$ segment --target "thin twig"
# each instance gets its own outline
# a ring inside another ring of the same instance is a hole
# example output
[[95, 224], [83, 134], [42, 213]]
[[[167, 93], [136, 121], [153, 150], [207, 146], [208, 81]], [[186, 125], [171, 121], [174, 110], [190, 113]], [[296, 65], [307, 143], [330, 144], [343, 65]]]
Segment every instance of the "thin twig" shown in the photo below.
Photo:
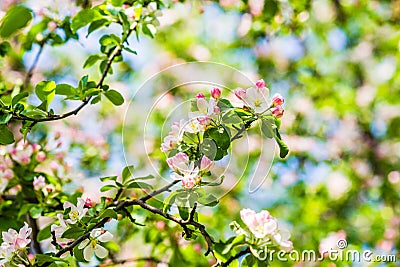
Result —
[[31, 66], [28, 70], [28, 72], [26, 73], [23, 85], [23, 88], [26, 88], [30, 82], [31, 79], [33, 75], [33, 73], [39, 61], [41, 54], [42, 54], [45, 43], [44, 42], [40, 44], [39, 50], [37, 53]]
[[242, 137], [242, 133], [246, 131], [246, 128], [244, 124], [243, 125], [241, 128], [239, 128], [235, 126], [233, 126], [238, 132], [231, 138], [231, 142], [237, 139], [240, 139]]
[[28, 213], [26, 216], [29, 224], [32, 230], [32, 246], [35, 253], [36, 254], [42, 254], [43, 252], [40, 246], [40, 244], [37, 240], [37, 237], [39, 230], [36, 219], [32, 218]]
[[106, 263], [98, 265], [98, 267], [113, 266], [117, 265], [122, 264], [133, 262], [147, 261], [148, 262], [160, 263], [167, 264], [167, 262], [164, 262], [154, 257], [142, 257], [140, 258], [135, 258], [122, 260], [114, 261], [111, 263]]
[[175, 180], [169, 184], [157, 190], [153, 191], [147, 195], [141, 198], [141, 200], [145, 202], [155, 196], [166, 191], [169, 191], [170, 188], [179, 182], [181, 181], [179, 180]]

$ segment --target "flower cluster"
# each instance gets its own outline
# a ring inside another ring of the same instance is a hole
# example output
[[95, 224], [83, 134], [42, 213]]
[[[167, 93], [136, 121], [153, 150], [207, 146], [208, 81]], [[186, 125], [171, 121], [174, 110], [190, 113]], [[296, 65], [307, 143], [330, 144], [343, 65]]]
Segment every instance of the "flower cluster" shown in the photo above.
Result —
[[200, 166], [196, 166], [195, 162], [189, 160], [189, 158], [187, 154], [180, 152], [174, 156], [167, 159], [168, 166], [175, 172], [172, 174], [172, 178], [181, 180], [184, 187], [189, 189], [195, 186], [200, 184], [202, 180], [202, 175], [203, 175], [210, 171], [210, 170], [215, 163], [205, 156], [203, 156], [200, 162]]
[[279, 118], [283, 116], [284, 110], [282, 106], [284, 102], [284, 98], [279, 94], [275, 94], [272, 98], [270, 103], [269, 98], [269, 90], [266, 86], [265, 80], [260, 80], [256, 82], [256, 87], [251, 87], [247, 89], [239, 88], [234, 91], [236, 97], [243, 101], [246, 107], [250, 108], [254, 113], [258, 114], [262, 114], [266, 112], [266, 111], [270, 111], [274, 117]]
[[[56, 214], [60, 224], [55, 224], [51, 225], [51, 232], [53, 232], [56, 239], [57, 244], [62, 247], [66, 247], [73, 239], [62, 236], [66, 231], [71, 228], [71, 226], [79, 223], [82, 225], [81, 221], [88, 212], [88, 205], [92, 207], [92, 203], [90, 199], [85, 200], [81, 198], [77, 198], [77, 206], [67, 201], [63, 205], [64, 210], [68, 211], [67, 215], [69, 219], [64, 219], [64, 214]], [[100, 228], [96, 228], [91, 231], [89, 237], [80, 243], [78, 247], [79, 249], [83, 249], [83, 253], [85, 260], [90, 261], [93, 256], [95, 255], [100, 258], [104, 258], [108, 255], [108, 251], [104, 247], [100, 245], [100, 242], [107, 242], [111, 240], [113, 236], [112, 234], [105, 230]]]
[[0, 266], [13, 266], [21, 263], [25, 263], [26, 259], [23, 258], [26, 256], [26, 247], [30, 244], [31, 240], [29, 237], [32, 231], [26, 222], [23, 227], [18, 232], [14, 229], [10, 229], [6, 232], [2, 232], [2, 238], [3, 242], [0, 247]]
[[243, 209], [240, 213], [242, 221], [246, 224], [246, 228], [243, 228], [235, 222], [231, 223], [231, 226], [238, 235], [245, 235], [247, 244], [249, 245], [251, 252], [256, 258], [267, 252], [270, 247], [277, 247], [283, 251], [290, 252], [293, 248], [293, 243], [289, 240], [290, 234], [287, 230], [279, 229], [277, 219], [270, 215], [269, 211], [263, 210], [258, 213], [250, 209]]

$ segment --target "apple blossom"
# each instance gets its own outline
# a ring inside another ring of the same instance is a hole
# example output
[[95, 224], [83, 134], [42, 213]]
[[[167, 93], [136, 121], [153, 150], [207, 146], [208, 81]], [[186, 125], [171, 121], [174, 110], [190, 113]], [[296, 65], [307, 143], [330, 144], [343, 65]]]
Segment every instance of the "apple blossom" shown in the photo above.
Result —
[[244, 100], [246, 96], [246, 90], [242, 88], [238, 88], [234, 90], [235, 95], [241, 100]]
[[32, 231], [32, 230], [26, 222], [25, 222], [23, 227], [18, 232], [15, 230], [11, 228], [6, 232], [2, 232], [2, 236], [3, 242], [8, 244], [15, 250], [21, 249], [26, 247], [31, 241], [29, 237]]
[[0, 177], [0, 194], [2, 194], [5, 190], [8, 184], [8, 180], [2, 177]]
[[278, 93], [276, 93], [272, 98], [272, 105], [274, 106], [278, 106], [283, 104], [284, 102], [284, 98]]
[[63, 233], [68, 229], [68, 224], [63, 218], [63, 214], [57, 214], [57, 217], [59, 221], [60, 225], [54, 224], [51, 225], [51, 232], [54, 232], [54, 236], [55, 236], [57, 244], [58, 244], [62, 247], [64, 247], [73, 239], [63, 238], [62, 237]]
[[89, 238], [81, 242], [81, 244], [77, 247], [80, 249], [84, 249], [83, 253], [85, 260], [90, 261], [93, 257], [95, 255], [100, 258], [104, 258], [108, 255], [108, 251], [104, 247], [99, 244], [99, 242], [106, 242], [110, 241], [113, 237], [113, 235], [109, 232], [105, 230], [99, 229], [101, 228], [96, 228], [91, 231]]
[[213, 167], [215, 163], [207, 157], [205, 156], [203, 156], [201, 160], [200, 166], [200, 170], [203, 172], [207, 172]]
[[38, 176], [40, 177], [34, 177], [33, 186], [34, 190], [40, 190], [44, 188], [46, 186], [45, 179], [43, 176]]
[[262, 79], [258, 80], [256, 83], [256, 87], [259, 89], [267, 87], [266, 86], [266, 84], [264, 80]]
[[187, 167], [189, 162], [189, 158], [186, 153], [180, 152], [174, 156], [167, 159], [167, 163], [172, 170], [178, 173], [179, 173], [182, 171], [187, 170]]
[[31, 156], [33, 152], [33, 149], [31, 145], [27, 145], [27, 146], [19, 144], [11, 151], [11, 153], [10, 154], [14, 160], [22, 165], [26, 165], [30, 163], [31, 159]]
[[38, 152], [36, 156], [36, 160], [39, 162], [42, 162], [46, 160], [46, 153], [42, 151], [41, 151], [39, 152]]
[[11, 261], [14, 254], [15, 250], [11, 245], [5, 242], [3, 242], [0, 247], [0, 266], [11, 266], [9, 265], [5, 265]]
[[278, 118], [282, 117], [284, 113], [284, 108], [283, 110], [282, 106], [278, 105], [279, 106], [276, 106], [273, 108], [271, 110], [272, 115], [276, 117], [277, 118]]
[[263, 238], [274, 233], [278, 229], [278, 225], [276, 219], [271, 216], [268, 211], [264, 210], [258, 213], [250, 209], [243, 209], [240, 213], [242, 221], [246, 224], [249, 229], [256, 238]]
[[6, 168], [8, 169], [0, 168], [0, 176], [1, 178], [10, 179], [14, 177], [14, 173], [12, 169]]
[[181, 136], [183, 131], [182, 131], [185, 124], [185, 121], [183, 120], [179, 120], [181, 121], [175, 122], [173, 123], [171, 127], [171, 132], [165, 137], [163, 142], [161, 146], [161, 151], [166, 152], [170, 150], [180, 142]]
[[219, 100], [221, 96], [221, 90], [218, 88], [216, 87], [211, 90], [211, 95], [214, 99]]
[[88, 210], [87, 208], [84, 208], [85, 202], [86, 201], [81, 198], [78, 198], [77, 200], [77, 204], [76, 206], [73, 204], [67, 201], [65, 202], [63, 206], [64, 210], [70, 207], [69, 218], [71, 218], [66, 221], [71, 224], [75, 224], [77, 221], [82, 219], [86, 214]]

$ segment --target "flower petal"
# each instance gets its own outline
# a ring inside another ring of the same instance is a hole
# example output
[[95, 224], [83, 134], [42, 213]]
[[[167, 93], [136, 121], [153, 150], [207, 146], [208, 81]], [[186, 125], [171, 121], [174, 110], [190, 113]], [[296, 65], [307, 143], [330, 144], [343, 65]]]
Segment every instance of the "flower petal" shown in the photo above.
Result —
[[84, 253], [84, 259], [88, 261], [89, 261], [93, 258], [94, 254], [94, 251], [92, 247], [91, 246], [87, 246], [84, 250], [83, 255]]
[[78, 248], [81, 249], [82, 249], [88, 245], [90, 241], [88, 240], [90, 239], [87, 239], [83, 241], [79, 244]]
[[112, 240], [113, 236], [110, 232], [106, 231], [108, 232], [106, 232], [99, 236], [98, 240], [102, 242], [107, 242], [111, 240]]
[[98, 245], [95, 248], [95, 253], [97, 257], [101, 258], [105, 258], [108, 254], [108, 250], [103, 247], [104, 246]]

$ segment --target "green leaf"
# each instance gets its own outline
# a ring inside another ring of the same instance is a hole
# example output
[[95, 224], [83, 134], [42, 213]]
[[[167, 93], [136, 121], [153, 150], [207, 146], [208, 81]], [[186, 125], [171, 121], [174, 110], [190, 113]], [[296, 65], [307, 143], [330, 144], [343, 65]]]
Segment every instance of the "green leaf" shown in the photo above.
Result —
[[232, 240], [233, 241], [228, 244], [227, 245], [222, 252], [222, 254], [226, 254], [227, 253], [233, 248], [238, 245], [241, 245], [246, 243], [246, 236], [243, 234], [242, 234], [237, 236]]
[[179, 213], [180, 217], [184, 220], [188, 220], [189, 218], [189, 208], [187, 207], [178, 206]]
[[124, 103], [124, 99], [120, 93], [117, 91], [112, 89], [110, 90], [109, 90], [104, 93], [107, 98], [115, 105], [118, 106], [123, 104]]
[[108, 177], [103, 177], [99, 179], [103, 182], [108, 181], [110, 180], [115, 181], [117, 180], [117, 176], [106, 176]]
[[97, 10], [93, 9], [83, 9], [74, 16], [72, 20], [71, 27], [72, 31], [75, 32], [79, 29], [83, 27], [96, 20], [98, 20], [102, 18], [102, 15]]
[[131, 180], [145, 180], [152, 179], [155, 177], [152, 175], [146, 175], [148, 176], [135, 177]]
[[15, 142], [13, 133], [9, 130], [7, 126], [3, 124], [1, 124], [0, 127], [0, 144], [4, 145], [11, 144]]
[[178, 191], [175, 191], [171, 192], [168, 196], [163, 202], [164, 202], [163, 211], [165, 213], [167, 213], [175, 202], [177, 196], [179, 192]]
[[111, 2], [113, 6], [118, 7], [120, 7], [124, 2], [124, 0], [112, 0]]
[[134, 169], [134, 165], [129, 165], [131, 166], [127, 166], [123, 169], [122, 174], [122, 182], [124, 182], [133, 175]]
[[8, 10], [8, 11], [1, 21], [0, 30], [0, 36], [4, 38], [11, 36], [14, 32], [18, 30], [23, 28], [29, 23], [33, 16], [31, 10], [23, 6], [15, 6]]
[[43, 208], [38, 206], [33, 206], [30, 210], [29, 212], [31, 217], [34, 219], [35, 219], [39, 218], [42, 214], [43, 210]]
[[22, 92], [13, 97], [12, 102], [12, 106], [16, 105], [18, 102], [25, 98], [29, 96], [29, 93], [27, 92]]
[[1, 42], [0, 45], [0, 56], [3, 57], [10, 51], [11, 47], [12, 46], [8, 43], [10, 42], [3, 41], [5, 42]]
[[84, 258], [83, 251], [84, 251], [83, 249], [79, 249], [79, 246], [75, 246], [73, 250], [73, 254], [77, 261], [82, 262], [87, 262]]
[[156, 32], [156, 27], [155, 29], [154, 25], [150, 24], [144, 24], [143, 23], [142, 28], [143, 33], [151, 37], [152, 38], [154, 38], [154, 36]]
[[229, 100], [225, 99], [220, 99], [217, 104], [218, 107], [220, 108], [221, 112], [225, 111], [225, 110], [233, 108], [233, 107]]
[[87, 68], [92, 66], [93, 65], [98, 61], [102, 59], [104, 59], [104, 57], [97, 54], [93, 54], [95, 55], [90, 55], [86, 60], [84, 63], [83, 68]]
[[213, 194], [205, 194], [207, 195], [203, 195], [198, 198], [198, 202], [203, 205], [208, 206], [213, 206], [217, 205], [219, 201], [218, 200]]
[[205, 138], [209, 138], [214, 140], [218, 147], [219, 148], [224, 149], [224, 150], [229, 148], [231, 143], [229, 134], [224, 127], [220, 127], [218, 128], [210, 128], [205, 131], [204, 136]]
[[104, 192], [117, 188], [115, 185], [107, 185], [103, 186], [100, 190], [102, 192]]
[[214, 160], [215, 157], [217, 153], [217, 146], [214, 140], [207, 138], [205, 138], [200, 146], [200, 150], [203, 154], [209, 158], [209, 159]]
[[37, 235], [37, 241], [40, 242], [43, 240], [47, 239], [51, 237], [51, 225], [53, 224], [50, 224], [48, 225], [39, 231]]
[[41, 110], [47, 111], [49, 105], [53, 99], [55, 95], [55, 93], [56, 85], [54, 81], [42, 81], [37, 84], [35, 88], [35, 91], [38, 97], [42, 102], [42, 103], [38, 108], [43, 109]]
[[65, 231], [62, 235], [61, 237], [64, 238], [71, 238], [75, 239], [81, 236], [85, 233], [85, 230], [81, 229], [77, 227], [73, 227], [75, 228], [70, 228]]
[[149, 189], [153, 189], [153, 186], [149, 184], [142, 182], [131, 182], [126, 184], [126, 188], [132, 189], [132, 188]]
[[137, 52], [133, 50], [128, 47], [124, 47], [122, 48], [126, 51], [134, 54], [137, 55]]
[[99, 219], [107, 218], [111, 218], [116, 219], [118, 218], [118, 214], [113, 210], [111, 209], [107, 209], [105, 210], [99, 215]]
[[236, 124], [241, 123], [243, 122], [241, 118], [238, 116], [234, 110], [231, 110], [229, 111], [223, 115], [222, 120], [223, 123], [226, 124]]
[[268, 138], [273, 138], [274, 136], [274, 130], [276, 127], [274, 118], [270, 117], [263, 117], [262, 119], [261, 130], [263, 135]]
[[3, 113], [5, 114], [1, 114], [0, 117], [0, 125], [3, 124], [7, 124], [12, 117], [12, 114], [8, 113]]
[[78, 93], [76, 88], [68, 84], [58, 84], [55, 89], [55, 94], [59, 95], [72, 96], [76, 95]]
[[88, 31], [88, 33], [86, 37], [88, 37], [91, 33], [100, 28], [104, 26], [108, 26], [110, 23], [111, 22], [107, 19], [102, 19], [94, 21], [90, 24]]

